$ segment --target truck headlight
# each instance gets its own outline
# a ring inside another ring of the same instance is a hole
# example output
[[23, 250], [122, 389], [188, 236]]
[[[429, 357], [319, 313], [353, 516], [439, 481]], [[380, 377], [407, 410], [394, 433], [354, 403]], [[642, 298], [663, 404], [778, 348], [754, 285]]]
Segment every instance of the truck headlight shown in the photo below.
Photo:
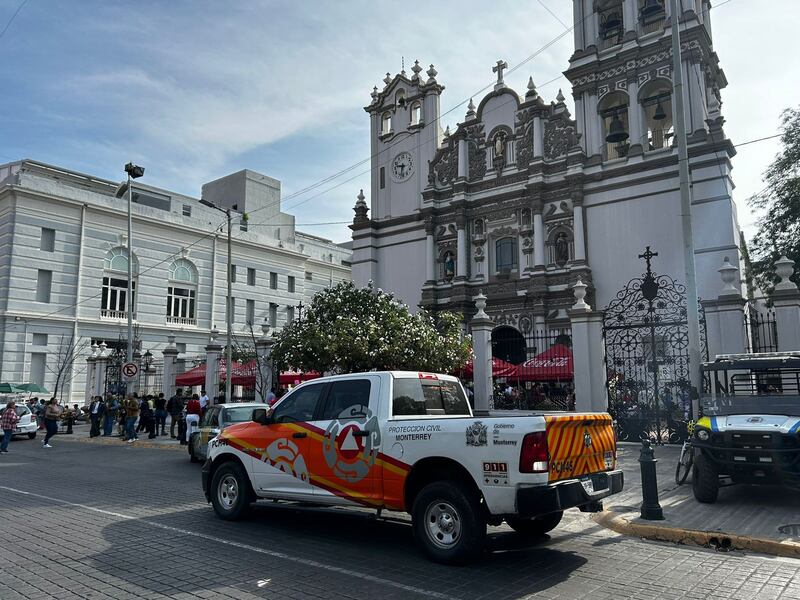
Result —
[[708, 441], [710, 437], [710, 435], [708, 431], [704, 429], [698, 429], [696, 433], [697, 438], [701, 441]]

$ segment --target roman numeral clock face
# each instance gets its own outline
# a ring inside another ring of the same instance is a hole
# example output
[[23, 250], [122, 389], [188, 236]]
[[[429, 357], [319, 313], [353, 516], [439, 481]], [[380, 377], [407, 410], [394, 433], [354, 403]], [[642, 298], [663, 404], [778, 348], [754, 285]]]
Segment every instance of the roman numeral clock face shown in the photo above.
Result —
[[401, 152], [392, 160], [391, 169], [392, 179], [397, 182], [403, 182], [410, 178], [414, 171], [414, 164], [412, 155], [408, 152]]

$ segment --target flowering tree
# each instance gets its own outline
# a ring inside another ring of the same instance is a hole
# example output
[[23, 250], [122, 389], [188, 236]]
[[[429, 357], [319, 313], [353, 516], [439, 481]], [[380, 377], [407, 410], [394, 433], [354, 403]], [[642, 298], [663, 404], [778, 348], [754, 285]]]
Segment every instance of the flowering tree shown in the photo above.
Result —
[[449, 373], [463, 366], [470, 357], [471, 338], [462, 334], [460, 316], [450, 313], [441, 313], [435, 321], [426, 311], [411, 315], [406, 305], [396, 300], [392, 295], [370, 286], [358, 289], [352, 282], [343, 282], [335, 287], [324, 290], [315, 295], [309, 308], [303, 312], [302, 318], [286, 325], [278, 336], [273, 351], [273, 358], [283, 367], [290, 367], [308, 371], [343, 373], [377, 370], [411, 370]]

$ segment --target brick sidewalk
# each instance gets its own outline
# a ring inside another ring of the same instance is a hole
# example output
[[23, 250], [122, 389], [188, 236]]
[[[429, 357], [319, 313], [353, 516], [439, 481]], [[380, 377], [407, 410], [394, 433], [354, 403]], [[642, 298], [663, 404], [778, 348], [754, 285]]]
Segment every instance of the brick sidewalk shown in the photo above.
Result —
[[656, 447], [659, 498], [665, 517], [664, 521], [646, 521], [639, 518], [639, 508], [642, 500], [640, 470], [638, 460], [641, 444], [623, 442], [619, 447], [618, 457], [625, 474], [625, 491], [606, 501], [606, 512], [598, 514], [597, 521], [619, 532], [646, 538], [705, 545], [726, 544], [726, 538], [736, 547], [786, 556], [800, 557], [800, 526], [794, 534], [781, 532], [778, 527], [800, 523], [800, 492], [773, 486], [748, 486], [738, 485], [721, 488], [718, 501], [713, 504], [703, 504], [696, 501], [692, 492], [691, 475], [684, 485], [678, 486], [673, 479], [681, 447], [675, 445]]

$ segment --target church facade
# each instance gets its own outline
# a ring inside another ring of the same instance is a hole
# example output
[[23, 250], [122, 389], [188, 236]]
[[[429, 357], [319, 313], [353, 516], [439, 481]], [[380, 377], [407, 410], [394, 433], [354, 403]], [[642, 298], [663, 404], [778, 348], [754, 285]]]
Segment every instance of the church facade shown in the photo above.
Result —
[[504, 84], [505, 63], [499, 60], [493, 69], [497, 79], [494, 89], [475, 104], [471, 100], [463, 120], [452, 129], [442, 127], [439, 101], [444, 89], [432, 64], [425, 73], [417, 62], [410, 72], [385, 77], [383, 89], [374, 88], [367, 110], [371, 123], [372, 176], [369, 200], [361, 193], [354, 209], [352, 277], [357, 284], [373, 283], [395, 294], [412, 307], [460, 312], [467, 321], [475, 311], [473, 298], [481, 291], [489, 297], [487, 312], [496, 322], [525, 334], [569, 333], [568, 310], [575, 301], [572, 287], [579, 278], [588, 285], [586, 301], [602, 310], [628, 281], [645, 271], [640, 256], [648, 246], [659, 253], [653, 268], [683, 282], [684, 276], [677, 148], [673, 145], [671, 19], [680, 18], [684, 84], [683, 88], [692, 181], [692, 214], [699, 297], [716, 298], [724, 256], [739, 265], [739, 229], [732, 194], [731, 163], [735, 150], [724, 134], [720, 92], [728, 84], [713, 47], [708, 1], [690, 0], [683, 15], [671, 15], [668, 4], [657, 0], [574, 0], [574, 51], [564, 76], [571, 82], [575, 111], [570, 113], [561, 90], [550, 102], [539, 94], [531, 78], [523, 95]]

